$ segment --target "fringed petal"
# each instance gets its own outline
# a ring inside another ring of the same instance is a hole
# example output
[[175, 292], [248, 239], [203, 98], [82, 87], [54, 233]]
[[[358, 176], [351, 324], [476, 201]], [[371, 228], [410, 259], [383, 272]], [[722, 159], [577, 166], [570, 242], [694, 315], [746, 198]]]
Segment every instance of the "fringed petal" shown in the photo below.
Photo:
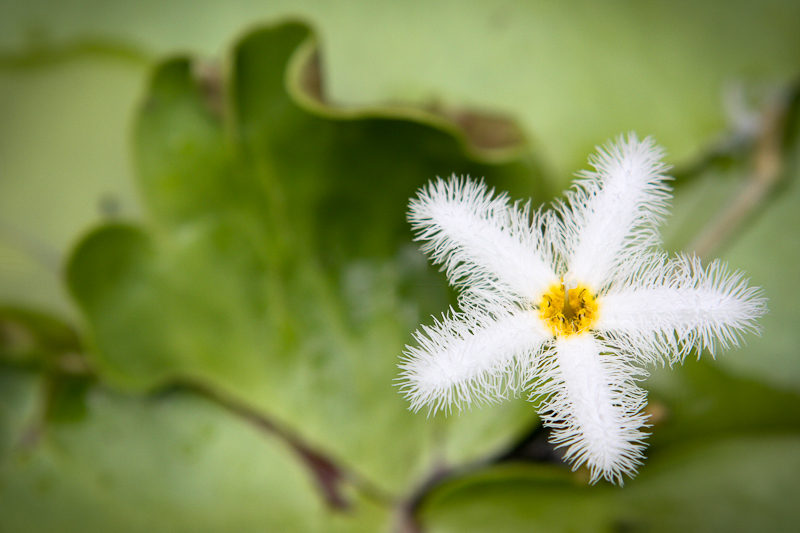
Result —
[[570, 273], [575, 279], [600, 291], [611, 281], [617, 268], [627, 257], [644, 252], [661, 243], [656, 228], [665, 215], [670, 195], [665, 181], [669, 179], [664, 173], [668, 168], [660, 161], [664, 153], [649, 137], [640, 142], [632, 132], [626, 141], [621, 135], [615, 144], [609, 143], [589, 161], [596, 171], [579, 173], [572, 190], [566, 193], [566, 202], [557, 204], [555, 208], [560, 213], [565, 235], [562, 253], [565, 257]]
[[648, 375], [644, 370], [634, 367], [624, 354], [611, 353], [589, 333], [556, 339], [554, 355], [543, 360], [537, 371], [535, 381], [535, 394], [542, 399], [539, 410], [543, 422], [554, 430], [550, 441], [561, 447], [566, 447], [565, 458], [576, 469], [584, 463], [589, 467], [592, 484], [602, 477], [613, 483], [623, 484], [623, 475], [633, 476], [643, 457], [644, 441], [647, 434], [640, 430], [646, 425], [647, 417], [641, 412], [646, 403], [646, 392], [635, 384]]
[[511, 301], [533, 301], [539, 298], [547, 287], [558, 280], [553, 268], [551, 240], [543, 237], [544, 216], [539, 213], [531, 213], [529, 204], [508, 204], [508, 197], [504, 194], [494, 196], [494, 190], [488, 190], [484, 183], [453, 176], [448, 182], [440, 179], [419, 191], [418, 198], [411, 200], [408, 218], [416, 234], [416, 240], [426, 241], [422, 249], [434, 262], [443, 264], [451, 284], [465, 289], [463, 296], [473, 305], [482, 306], [483, 301], [503, 305]]
[[494, 401], [521, 387], [523, 377], [529, 374], [531, 365], [550, 335], [533, 311], [517, 311], [492, 316], [451, 313], [431, 327], [424, 327], [415, 334], [419, 347], [408, 347], [400, 367], [402, 371], [399, 379], [414, 412], [427, 405], [431, 413], [440, 410], [450, 411], [454, 405], [459, 409], [474, 402]]
[[662, 262], [645, 275], [633, 276], [629, 282], [613, 289], [597, 300], [602, 312], [596, 325], [597, 330], [615, 338], [624, 338], [649, 362], [660, 353], [666, 355], [669, 361], [681, 361], [690, 351], [707, 349], [713, 356], [719, 348], [725, 350], [739, 345], [746, 332], [759, 333], [760, 328], [756, 321], [767, 312], [765, 299], [760, 288], [749, 287], [741, 272], [730, 272], [725, 264], [715, 260], [704, 269], [698, 257], [680, 255], [674, 259]]

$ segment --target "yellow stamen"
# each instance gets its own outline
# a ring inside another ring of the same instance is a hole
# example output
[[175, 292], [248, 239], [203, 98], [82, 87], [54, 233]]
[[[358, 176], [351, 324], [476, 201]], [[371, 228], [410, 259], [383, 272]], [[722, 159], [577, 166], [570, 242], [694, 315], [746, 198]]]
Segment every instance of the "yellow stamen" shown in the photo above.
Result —
[[570, 290], [576, 288], [577, 285], [572, 278], [568, 275], [563, 276], [562, 280], [564, 299], [563, 308], [562, 312], [566, 321], [572, 321], [575, 315], [570, 304]]
[[560, 284], [551, 286], [550, 290], [544, 294], [539, 306], [540, 316], [556, 336], [568, 336], [579, 333], [591, 327], [597, 319], [598, 306], [593, 293], [584, 285], [565, 281]]

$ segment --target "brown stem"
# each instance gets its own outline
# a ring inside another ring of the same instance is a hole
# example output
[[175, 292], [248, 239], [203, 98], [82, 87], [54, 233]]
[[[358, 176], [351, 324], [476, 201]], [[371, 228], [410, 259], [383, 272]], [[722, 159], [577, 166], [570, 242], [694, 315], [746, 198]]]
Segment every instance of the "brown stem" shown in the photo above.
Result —
[[756, 142], [753, 160], [753, 169], [746, 181], [727, 204], [727, 206], [702, 229], [688, 248], [704, 259], [715, 254], [729, 242], [743, 223], [762, 205], [778, 183], [783, 172], [783, 141], [787, 125], [788, 107], [786, 99], [779, 99], [764, 112], [762, 131]]
[[244, 403], [200, 383], [183, 381], [180, 386], [196, 393], [223, 407], [239, 418], [249, 423], [260, 430], [274, 435], [286, 442], [300, 458], [312, 474], [328, 505], [333, 509], [346, 510], [351, 506], [345, 495], [345, 484], [349, 483], [370, 499], [390, 504], [396, 500], [390, 494], [356, 473], [344, 467], [337, 461], [316, 450], [292, 432]]

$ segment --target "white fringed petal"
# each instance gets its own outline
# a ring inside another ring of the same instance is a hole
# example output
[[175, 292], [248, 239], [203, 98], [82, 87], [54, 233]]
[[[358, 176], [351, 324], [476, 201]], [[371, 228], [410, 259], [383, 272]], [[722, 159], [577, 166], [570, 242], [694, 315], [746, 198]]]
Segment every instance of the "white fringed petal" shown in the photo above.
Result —
[[766, 303], [759, 288], [750, 288], [740, 272], [729, 272], [725, 264], [715, 260], [704, 270], [698, 258], [682, 255], [652, 270], [649, 274], [599, 298], [598, 304], [602, 310], [595, 329], [613, 336], [623, 335], [630, 340], [644, 357], [653, 352], [671, 355], [671, 361], [682, 360], [689, 351], [708, 349], [713, 356], [719, 346], [725, 350], [738, 345], [743, 335], [748, 332], [759, 333], [759, 327], [756, 320], [766, 314]]
[[424, 327], [414, 335], [419, 347], [407, 347], [401, 369], [402, 389], [411, 403], [411, 408], [416, 411], [426, 404], [432, 413], [440, 409], [448, 411], [454, 406], [461, 408], [474, 402], [495, 401], [520, 387], [521, 378], [527, 375], [536, 355], [551, 336], [534, 311], [517, 311], [496, 316], [482, 315], [454, 314], [431, 327]]
[[660, 160], [664, 153], [649, 137], [640, 142], [632, 132], [626, 140], [620, 136], [615, 144], [608, 144], [589, 160], [596, 171], [579, 173], [573, 190], [566, 192], [567, 203], [555, 206], [561, 215], [566, 235], [564, 254], [571, 274], [578, 280], [599, 291], [610, 281], [622, 261], [661, 243], [656, 228], [665, 214], [670, 195], [664, 172], [668, 169]]
[[538, 410], [544, 423], [554, 429], [550, 442], [566, 448], [565, 459], [573, 464], [573, 470], [586, 463], [590, 471], [592, 484], [602, 477], [611, 482], [623, 484], [623, 475], [632, 476], [643, 458], [644, 440], [647, 434], [640, 430], [646, 425], [647, 417], [640, 412], [646, 403], [646, 392], [634, 383], [647, 375], [646, 371], [634, 367], [623, 354], [609, 352], [589, 333], [556, 339], [554, 356], [542, 361], [536, 377], [536, 396], [544, 398]]
[[559, 279], [553, 269], [552, 250], [542, 233], [543, 218], [540, 213], [530, 213], [530, 205], [508, 204], [508, 197], [504, 194], [494, 197], [494, 190], [487, 190], [485, 183], [453, 177], [446, 182], [440, 179], [419, 191], [418, 199], [412, 199], [408, 218], [417, 234], [416, 240], [426, 241], [421, 250], [430, 256], [434, 263], [443, 263], [450, 283], [480, 296], [470, 300], [479, 307], [482, 300], [489, 300], [502, 304], [517, 300], [533, 301], [539, 298], [547, 287]]

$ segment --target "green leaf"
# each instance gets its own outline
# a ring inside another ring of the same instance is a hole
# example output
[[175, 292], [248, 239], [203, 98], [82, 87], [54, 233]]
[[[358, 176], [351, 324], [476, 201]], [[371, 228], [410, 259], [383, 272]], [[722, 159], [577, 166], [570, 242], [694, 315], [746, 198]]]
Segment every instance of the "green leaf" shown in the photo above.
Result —
[[421, 507], [419, 517], [430, 531], [604, 531], [608, 530], [705, 531], [717, 528], [734, 531], [752, 531], [760, 519], [771, 530], [781, 530], [798, 515], [794, 504], [798, 491], [793, 481], [800, 471], [796, 455], [800, 445], [800, 396], [777, 391], [757, 382], [726, 375], [712, 361], [689, 362], [680, 367], [655, 370], [644, 384], [650, 392], [648, 409], [652, 425], [644, 465], [639, 468], [639, 474], [621, 489], [603, 482], [588, 487], [588, 472], [582, 468], [572, 475], [567, 467], [515, 462], [503, 463], [455, 477], [432, 490]]
[[317, 486], [295, 452], [277, 437], [260, 431], [206, 400], [179, 391], [148, 399], [134, 398], [94, 387], [87, 392], [87, 414], [79, 420], [52, 422], [42, 425], [35, 415], [35, 401], [44, 383], [32, 374], [0, 369], [0, 480], [0, 510], [5, 531], [168, 531], [374, 531], [388, 518], [376, 504], [354, 498], [349, 512], [336, 514], [325, 508]]
[[800, 492], [796, 480], [800, 470], [800, 436], [795, 432], [784, 434], [766, 434], [712, 441], [674, 450], [653, 460], [648, 472], [643, 474], [639, 483], [631, 484], [631, 490], [617, 495], [622, 511], [618, 523], [629, 525], [635, 530], [660, 531], [707, 531], [712, 530], [748, 532], [764, 528], [773, 531], [789, 531], [800, 521], [800, 512], [796, 505]]
[[800, 519], [796, 502], [800, 494], [796, 480], [800, 470], [800, 434], [791, 433], [783, 435], [760, 435], [702, 442], [674, 449], [670, 453], [651, 458], [639, 477], [622, 488], [602, 484], [594, 487], [578, 486], [563, 474], [539, 467], [508, 465], [445, 485], [433, 493], [423, 506], [421, 519], [427, 530], [433, 533], [485, 531], [509, 532], [568, 531], [677, 531], [698, 532], [714, 530], [747, 532], [756, 530], [789, 531]]
[[355, 107], [390, 101], [498, 110], [519, 118], [528, 137], [535, 140], [540, 163], [553, 171], [547, 177], [564, 185], [570, 172], [582, 167], [591, 148], [622, 131], [637, 130], [641, 135], [653, 134], [679, 162], [698, 156], [728, 125], [724, 102], [726, 92], [734, 83], [779, 86], [796, 76], [800, 67], [800, 9], [796, 1], [778, 0], [675, 2], [624, 0], [605, 1], [589, 0], [574, 4], [539, 2], [470, 1], [456, 6], [447, 1], [403, 2], [388, 6], [384, 2], [293, 0], [226, 2], [219, 0], [180, 2], [127, 1], [90, 10], [82, 0], [7, 3], [3, 14], [0, 47], [11, 50], [43, 41], [67, 42], [86, 36], [110, 36], [160, 55], [188, 49], [214, 56], [254, 21], [295, 14], [309, 18], [325, 41], [326, 78], [331, 100]]
[[742, 377], [728, 374], [718, 360], [714, 361], [709, 357], [699, 361], [687, 361], [681, 366], [654, 369], [643, 386], [649, 391], [648, 410], [651, 415], [652, 434], [648, 439], [649, 448], [648, 455], [692, 439], [717, 437], [740, 433], [773, 432], [800, 428], [800, 396], [793, 393], [780, 391], [763, 384], [754, 376]]
[[136, 218], [140, 208], [133, 187], [127, 146], [128, 128], [147, 64], [141, 59], [109, 48], [74, 47], [48, 53], [36, 54], [7, 61], [0, 57], [0, 217], [0, 300], [3, 304], [39, 310], [75, 321], [76, 312], [63, 283], [63, 261], [80, 234], [101, 221], [117, 217]]
[[551, 531], [604, 531], [614, 515], [614, 509], [609, 506], [605, 490], [583, 486], [570, 475], [568, 470], [550, 466], [523, 464], [508, 464], [494, 467], [444, 484], [429, 493], [421, 508], [419, 518], [426, 530], [435, 533], [493, 531], [500, 533]]
[[[145, 202], [152, 217], [147, 228], [108, 224], [87, 237], [77, 248], [67, 271], [71, 289], [89, 321], [101, 377], [132, 390], [148, 390], [174, 380], [198, 381], [255, 408], [385, 488], [403, 491], [426, 475], [432, 455], [446, 449], [452, 461], [468, 461], [508, 444], [536, 420], [533, 409], [522, 401], [485, 409], [492, 414], [428, 421], [424, 415], [411, 413], [393, 382], [403, 348], [420, 322], [445, 310], [450, 300], [442, 275], [433, 273], [413, 243], [404, 215], [409, 197], [432, 176], [451, 173], [491, 176], [490, 182], [521, 190], [533, 183], [530, 171], [518, 162], [489, 167], [466, 158], [456, 128], [433, 116], [414, 114], [424, 120], [380, 117], [335, 118], [319, 116], [299, 106], [285, 91], [286, 64], [310, 32], [302, 24], [285, 24], [247, 36], [235, 49], [231, 86], [213, 75], [201, 79], [185, 58], [167, 62], [157, 70], [136, 128], [135, 150]], [[492, 436], [484, 441], [474, 438], [483, 430], [469, 419], [482, 422]], [[230, 101], [215, 100], [217, 94], [230, 94]], [[204, 90], [216, 83], [222, 92]]]

